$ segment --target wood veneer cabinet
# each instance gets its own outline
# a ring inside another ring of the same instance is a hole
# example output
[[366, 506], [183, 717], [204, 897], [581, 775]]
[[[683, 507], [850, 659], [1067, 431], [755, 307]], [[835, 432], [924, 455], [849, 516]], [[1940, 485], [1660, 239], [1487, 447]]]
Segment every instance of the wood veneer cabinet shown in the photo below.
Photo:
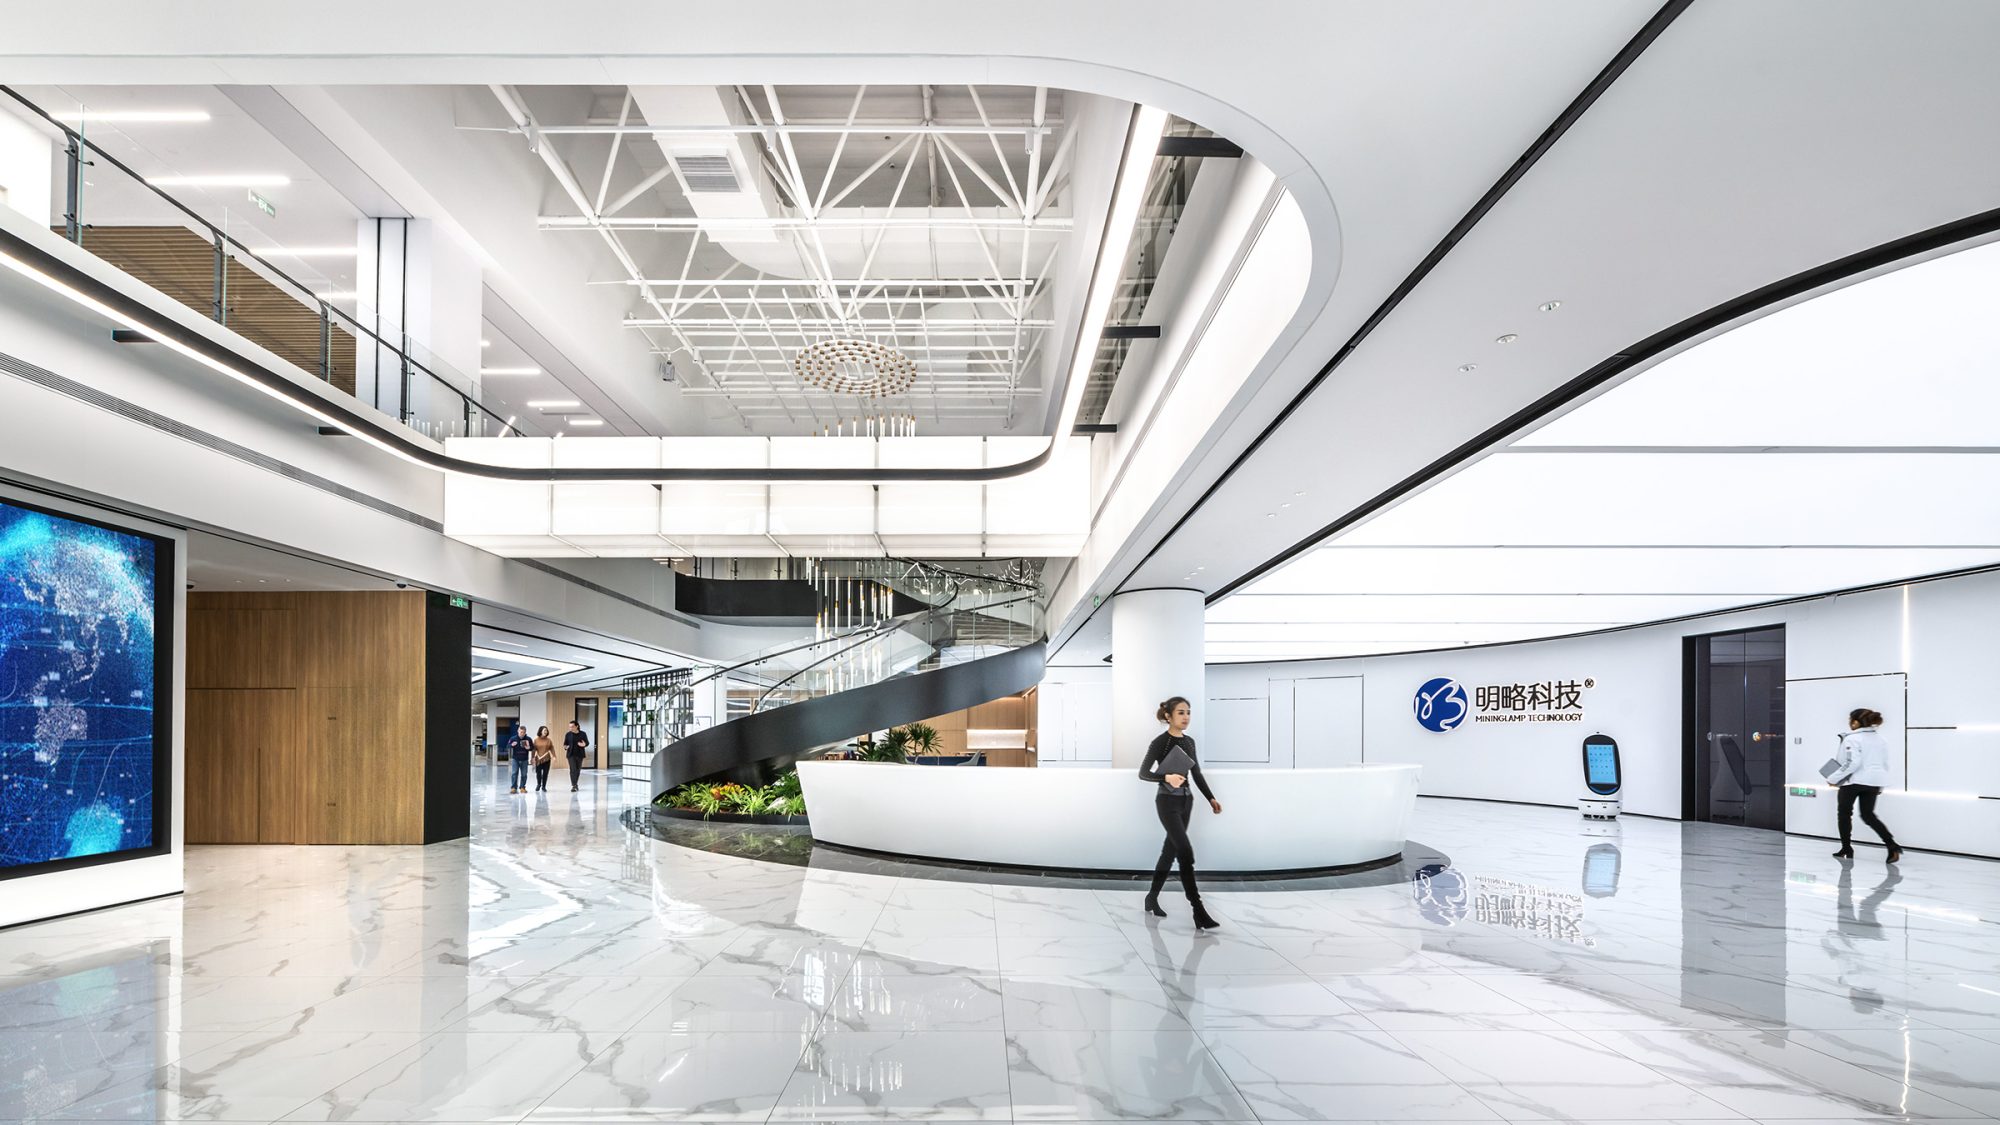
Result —
[[[463, 794], [470, 777], [462, 760], [451, 777], [426, 765], [452, 762], [452, 747], [431, 747], [437, 724], [427, 729], [427, 709], [469, 693], [469, 644], [460, 659], [441, 662], [450, 669], [465, 665], [459, 684], [430, 683], [439, 653], [426, 653], [431, 633], [425, 591], [388, 592], [194, 593], [188, 597], [187, 832], [188, 842], [330, 844], [421, 843], [440, 838], [440, 823], [426, 824], [426, 789], [448, 786]], [[449, 807], [449, 793], [433, 792], [433, 808]]]

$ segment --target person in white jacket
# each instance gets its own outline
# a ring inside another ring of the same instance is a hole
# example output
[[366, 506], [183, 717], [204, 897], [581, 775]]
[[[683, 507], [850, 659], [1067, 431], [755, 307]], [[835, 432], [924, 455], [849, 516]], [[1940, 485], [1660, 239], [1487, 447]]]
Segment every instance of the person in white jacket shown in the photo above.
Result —
[[1884, 721], [1881, 713], [1860, 707], [1850, 713], [1850, 733], [1842, 736], [1838, 755], [1839, 769], [1827, 779], [1838, 787], [1838, 824], [1842, 846], [1833, 856], [1844, 859], [1854, 858], [1851, 836], [1854, 807], [1859, 804], [1861, 818], [1880, 838], [1888, 850], [1887, 863], [1897, 863], [1902, 854], [1889, 829], [1875, 814], [1875, 805], [1883, 786], [1889, 782], [1888, 745], [1878, 730]]

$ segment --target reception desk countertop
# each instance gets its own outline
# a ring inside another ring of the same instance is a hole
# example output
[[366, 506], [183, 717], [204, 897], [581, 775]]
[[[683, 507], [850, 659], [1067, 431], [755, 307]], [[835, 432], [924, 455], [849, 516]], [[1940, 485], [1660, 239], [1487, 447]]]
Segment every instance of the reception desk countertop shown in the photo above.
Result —
[[[798, 763], [814, 838], [823, 842], [904, 856], [1042, 868], [1135, 871], [1152, 869], [1165, 838], [1154, 807], [1155, 786], [1129, 769], [937, 767], [841, 761]], [[1200, 870], [1213, 873], [1289, 871], [1353, 865], [1393, 858], [1403, 849], [1421, 768], [1415, 765], [1356, 765], [1323, 769], [1203, 769], [1225, 812], [1216, 816], [1197, 792], [1190, 833]]]

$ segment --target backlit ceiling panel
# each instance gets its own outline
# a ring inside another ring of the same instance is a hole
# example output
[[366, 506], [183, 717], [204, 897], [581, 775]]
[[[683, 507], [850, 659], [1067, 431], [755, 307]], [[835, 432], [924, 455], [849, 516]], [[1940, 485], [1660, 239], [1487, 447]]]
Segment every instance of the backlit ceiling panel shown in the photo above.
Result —
[[1223, 661], [1376, 654], [1566, 635], [2000, 563], [2000, 338], [1987, 327], [2000, 296], [2000, 246], [1989, 243], [1866, 280], [1758, 319], [1669, 358], [1259, 580], [1209, 610], [1207, 656]]

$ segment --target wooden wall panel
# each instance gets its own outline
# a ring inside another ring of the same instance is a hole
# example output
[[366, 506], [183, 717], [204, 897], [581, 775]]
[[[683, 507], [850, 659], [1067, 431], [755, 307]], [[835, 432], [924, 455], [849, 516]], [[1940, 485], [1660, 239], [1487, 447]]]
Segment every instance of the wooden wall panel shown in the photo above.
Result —
[[293, 654], [295, 647], [294, 614], [288, 609], [234, 608], [191, 608], [189, 612], [187, 663], [187, 677], [189, 689], [224, 688], [287, 688], [294, 683]]
[[185, 836], [188, 843], [259, 843], [259, 763], [255, 757], [243, 754], [243, 742], [257, 716], [255, 704], [262, 691], [188, 690], [186, 707]]
[[[256, 719], [265, 753], [245, 803], [254, 809], [252, 837], [274, 842], [378, 844], [422, 842], [425, 753], [425, 603], [422, 591], [207, 594], [190, 600], [190, 683], [245, 696], [283, 687], [285, 713], [267, 712]], [[189, 710], [187, 737], [191, 750], [200, 741], [243, 740], [245, 717], [207, 711]], [[210, 791], [189, 789], [189, 821], [209, 816]], [[232, 819], [226, 828], [239, 835], [243, 826]]]

